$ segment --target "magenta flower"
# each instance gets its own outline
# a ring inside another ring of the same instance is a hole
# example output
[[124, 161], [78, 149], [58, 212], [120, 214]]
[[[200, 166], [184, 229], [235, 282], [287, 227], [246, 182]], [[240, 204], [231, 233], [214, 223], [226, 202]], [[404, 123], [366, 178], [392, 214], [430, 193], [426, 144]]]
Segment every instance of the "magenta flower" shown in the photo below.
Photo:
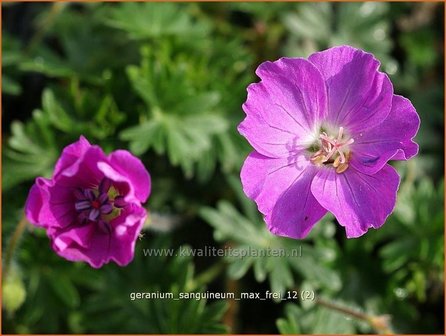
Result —
[[247, 116], [237, 129], [255, 149], [246, 159], [241, 172], [242, 187], [247, 196], [255, 201], [271, 232], [278, 235], [303, 239], [328, 210], [333, 213], [340, 225], [345, 226], [347, 238], [359, 237], [369, 229], [381, 227], [394, 208], [399, 184], [399, 175], [387, 162], [391, 160], [407, 160], [418, 153], [418, 145], [412, 140], [418, 131], [420, 120], [409, 99], [393, 94], [393, 87], [387, 75], [378, 71], [379, 63], [371, 54], [348, 46], [340, 46], [313, 54], [308, 59], [296, 58], [282, 58], [274, 62], [263, 62], [255, 72], [262, 80], [248, 86], [248, 96], [243, 108]]
[[141, 161], [125, 150], [117, 150], [106, 156], [100, 147], [91, 145], [82, 135], [78, 141], [66, 147], [58, 161], [51, 179], [38, 177], [31, 189], [25, 207], [26, 218], [34, 225], [45, 228], [54, 250], [60, 256], [71, 261], [86, 261], [95, 269], [112, 260], [121, 266], [125, 266], [133, 259], [135, 244], [146, 217], [146, 210], [140, 205], [148, 199], [151, 185], [150, 176]]

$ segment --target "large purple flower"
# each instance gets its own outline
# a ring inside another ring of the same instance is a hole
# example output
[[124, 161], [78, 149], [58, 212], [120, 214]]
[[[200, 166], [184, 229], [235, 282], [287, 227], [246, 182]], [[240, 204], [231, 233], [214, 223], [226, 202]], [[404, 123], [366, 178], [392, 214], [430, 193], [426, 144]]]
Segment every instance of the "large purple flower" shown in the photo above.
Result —
[[25, 207], [26, 218], [32, 223], [46, 229], [53, 248], [57, 254], [71, 261], [86, 261], [95, 269], [112, 260], [121, 266], [125, 266], [133, 259], [135, 243], [146, 217], [146, 211], [140, 204], [148, 199], [151, 185], [150, 176], [141, 161], [125, 150], [117, 150], [106, 156], [100, 147], [91, 145], [82, 135], [78, 141], [66, 147], [58, 161], [51, 179], [39, 177], [31, 189]]
[[239, 126], [239, 131], [255, 149], [246, 160], [240, 173], [244, 192], [257, 203], [259, 211], [263, 214], [270, 230], [275, 234], [295, 238], [304, 238], [327, 211], [332, 212], [340, 224], [345, 227], [348, 238], [362, 236], [370, 227], [379, 228], [393, 210], [399, 185], [399, 176], [393, 167], [386, 163], [390, 160], [407, 160], [418, 153], [418, 145], [412, 141], [419, 127], [419, 118], [409, 99], [393, 94], [393, 87], [387, 75], [378, 71], [379, 63], [371, 54], [348, 46], [340, 46], [313, 54], [308, 59], [296, 58], [282, 58], [274, 62], [263, 62], [255, 72], [262, 80], [248, 86], [248, 96], [243, 108], [247, 116]]

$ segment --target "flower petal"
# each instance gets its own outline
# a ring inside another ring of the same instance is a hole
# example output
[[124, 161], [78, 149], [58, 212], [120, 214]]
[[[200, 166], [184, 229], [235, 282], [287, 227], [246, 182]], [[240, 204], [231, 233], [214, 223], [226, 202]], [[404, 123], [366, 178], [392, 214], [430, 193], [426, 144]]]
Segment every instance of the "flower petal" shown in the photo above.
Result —
[[97, 146], [90, 146], [83, 154], [81, 158], [68, 167], [59, 172], [57, 177], [53, 178], [57, 183], [66, 187], [67, 188], [73, 188], [72, 193], [74, 196], [74, 191], [79, 188], [86, 189], [86, 197], [91, 200], [95, 199], [95, 195], [88, 191], [90, 188], [98, 186], [103, 177], [103, 175], [97, 166], [97, 163], [101, 161], [107, 161], [107, 158], [101, 148]]
[[286, 156], [291, 152], [297, 152], [310, 142], [315, 129], [326, 110], [326, 99], [324, 82], [320, 73], [309, 61], [302, 59], [282, 58], [275, 62], [263, 62], [256, 71], [262, 82], [251, 84], [248, 88], [248, 94], [247, 101], [242, 105], [247, 116], [237, 129], [261, 155], [278, 158]]
[[[100, 227], [98, 223], [91, 224], [62, 231], [57, 229], [52, 229], [48, 230], [48, 235], [52, 241], [52, 246], [58, 255], [70, 261], [85, 261], [95, 268], [100, 268], [111, 260], [115, 261], [119, 266], [125, 266], [133, 259], [136, 240], [141, 230], [146, 217], [146, 211], [141, 207], [133, 205], [108, 225], [115, 228], [110, 231]], [[124, 225], [125, 230], [121, 230]]]
[[72, 224], [75, 219], [76, 213], [73, 194], [67, 189], [54, 184], [53, 181], [39, 177], [31, 189], [25, 205], [25, 214], [28, 220], [34, 225], [46, 228], [55, 227], [64, 227]]
[[392, 109], [388, 117], [378, 126], [372, 129], [362, 132], [359, 137], [355, 139], [355, 143], [351, 147], [353, 155], [351, 161], [352, 167], [366, 174], [374, 174], [384, 166], [388, 160], [405, 160], [409, 159], [418, 153], [418, 145], [412, 140], [415, 136], [419, 128], [420, 120], [418, 115], [415, 109], [409, 100], [401, 96], [393, 95]]
[[392, 211], [395, 205], [397, 192], [399, 185], [399, 175], [393, 167], [386, 165], [374, 175], [366, 175], [351, 168], [341, 174], [336, 173], [334, 169], [326, 168], [319, 171], [314, 178], [311, 186], [311, 190], [314, 196], [323, 207], [334, 214], [340, 225], [345, 226], [347, 238], [354, 238], [363, 235], [370, 227], [377, 228], [383, 225], [386, 219]]
[[105, 233], [98, 228], [92, 238], [90, 248], [86, 250], [81, 249], [85, 256], [85, 260], [94, 268], [100, 268], [103, 264], [108, 263], [111, 259], [121, 266], [125, 266], [133, 259], [135, 246], [137, 238], [141, 230], [146, 217], [146, 211], [141, 207], [133, 205], [126, 208], [125, 213], [113, 220], [110, 224], [114, 229], [111, 234]]
[[244, 193], [251, 199], [255, 200], [262, 191], [264, 184], [269, 172], [276, 162], [282, 162], [283, 160], [269, 158], [254, 151], [249, 154], [244, 163], [241, 170], [241, 175], [240, 175]]
[[91, 146], [87, 139], [83, 136], [80, 136], [80, 139], [76, 142], [69, 145], [64, 148], [62, 153], [59, 159], [56, 164], [53, 176], [57, 175], [66, 168], [70, 166], [78, 160]]
[[43, 178], [37, 178], [35, 183], [32, 187], [27, 198], [25, 206], [25, 214], [28, 221], [35, 225], [40, 226], [47, 227], [49, 224], [42, 220], [43, 214], [48, 212], [48, 204], [49, 200], [48, 187], [51, 181]]
[[140, 202], [144, 203], [148, 198], [150, 194], [151, 188], [151, 179], [149, 174], [143, 163], [129, 152], [125, 150], [116, 150], [109, 155], [109, 161], [112, 167], [126, 177], [134, 189], [135, 195]]
[[88, 198], [85, 194], [83, 189], [81, 188], [76, 188], [73, 193], [76, 199], [77, 200], [81, 201], [82, 200], [87, 200]]
[[349, 46], [340, 46], [312, 54], [309, 59], [321, 72], [325, 80], [327, 89], [328, 109], [327, 121], [332, 127], [345, 127], [352, 136], [359, 132], [379, 125], [388, 115], [392, 105], [393, 87], [387, 75], [378, 71], [380, 63], [373, 55]]
[[249, 155], [242, 168], [241, 176], [244, 192], [257, 203], [259, 210], [265, 215], [265, 219], [271, 232], [278, 235], [301, 239], [305, 237], [314, 225], [327, 212], [319, 204], [310, 192], [311, 182], [316, 172], [316, 168], [302, 155], [298, 156], [295, 160], [269, 158], [255, 152]]
[[[90, 245], [90, 240], [93, 233], [95, 229], [94, 224], [88, 225], [74, 227], [64, 230], [57, 230], [57, 233], [50, 230], [48, 232], [49, 236], [53, 239], [52, 245], [54, 250], [59, 253], [64, 251], [70, 248], [74, 248], [81, 247], [88, 248]], [[82, 260], [80, 259], [74, 259], [77, 260]], [[72, 258], [68, 260], [73, 260]], [[66, 255], [63, 256], [66, 257]]]

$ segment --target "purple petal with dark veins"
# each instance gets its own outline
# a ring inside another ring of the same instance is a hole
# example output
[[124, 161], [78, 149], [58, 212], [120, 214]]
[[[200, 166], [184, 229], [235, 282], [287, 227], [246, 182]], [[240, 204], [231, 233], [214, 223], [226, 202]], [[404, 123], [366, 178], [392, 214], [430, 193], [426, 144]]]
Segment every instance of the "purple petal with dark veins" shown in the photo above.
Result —
[[418, 130], [420, 123], [420, 119], [415, 109], [409, 100], [401, 96], [393, 95], [392, 110], [386, 119], [378, 126], [369, 130], [364, 131], [357, 136], [354, 143], [351, 147], [353, 152], [351, 163], [352, 167], [366, 174], [372, 175], [379, 171], [390, 160], [405, 160], [409, 159], [418, 153], [418, 146], [413, 140]]
[[248, 86], [248, 97], [242, 107], [246, 114], [246, 118], [238, 126], [239, 133], [245, 137], [258, 153], [271, 158], [287, 158], [291, 152], [297, 153], [305, 148], [314, 128], [318, 125], [327, 112], [326, 103], [326, 89], [322, 75], [314, 65], [305, 59], [295, 58], [282, 58], [274, 62], [264, 62], [258, 68], [256, 73], [262, 80], [258, 83], [254, 83]]
[[105, 233], [110, 234], [111, 232], [111, 225], [105, 221], [103, 220], [99, 220], [98, 222], [98, 226], [101, 231]]
[[76, 188], [74, 192], [74, 195], [77, 200], [86, 200], [87, 198], [84, 193], [83, 189], [79, 188]]
[[319, 70], [325, 81], [327, 92], [328, 104], [327, 116], [324, 121], [336, 127], [344, 127], [352, 135], [377, 126], [389, 115], [392, 105], [393, 87], [387, 75], [378, 71], [380, 62], [371, 54], [349, 46], [338, 46], [311, 55], [309, 59]]
[[311, 190], [314, 196], [323, 207], [334, 214], [340, 225], [344, 226], [346, 230], [347, 238], [355, 238], [364, 234], [369, 228], [373, 228], [377, 229], [383, 225], [395, 206], [397, 192], [399, 185], [399, 176], [395, 169], [389, 165], [385, 165], [380, 171], [373, 175], [367, 175], [353, 169], [349, 169], [341, 174], [336, 173], [333, 169], [321, 169], [312, 181]]
[[259, 211], [263, 213], [266, 222], [270, 231], [277, 235], [301, 239], [306, 237], [316, 223], [322, 218], [326, 211], [313, 196], [310, 190], [312, 180], [317, 171], [304, 155], [299, 156], [294, 162], [287, 159], [275, 159], [264, 156], [256, 152], [252, 152], [246, 160], [242, 168], [241, 177], [244, 192], [257, 203]]

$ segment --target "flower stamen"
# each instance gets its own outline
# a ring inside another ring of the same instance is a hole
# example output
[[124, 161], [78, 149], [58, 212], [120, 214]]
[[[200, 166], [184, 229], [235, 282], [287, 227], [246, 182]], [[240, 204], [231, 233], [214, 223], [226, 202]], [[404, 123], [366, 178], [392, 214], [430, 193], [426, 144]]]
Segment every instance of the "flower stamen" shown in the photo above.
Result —
[[343, 173], [348, 167], [348, 163], [350, 155], [349, 146], [354, 142], [354, 138], [344, 138], [344, 128], [340, 126], [338, 133], [336, 137], [330, 136], [325, 132], [323, 132], [319, 135], [320, 147], [321, 149], [314, 153], [310, 159], [312, 163], [318, 166], [332, 164], [337, 173]]
[[127, 205], [123, 196], [117, 194], [115, 189], [113, 188], [111, 180], [104, 178], [100, 183], [97, 188], [93, 189], [90, 188], [86, 189], [77, 189], [74, 193], [76, 199], [75, 206], [76, 211], [80, 214], [78, 216], [80, 222], [85, 223], [89, 221], [97, 223], [102, 231], [108, 231], [111, 229], [108, 221], [115, 217], [113, 214], [114, 210], [119, 215], [120, 210]]

